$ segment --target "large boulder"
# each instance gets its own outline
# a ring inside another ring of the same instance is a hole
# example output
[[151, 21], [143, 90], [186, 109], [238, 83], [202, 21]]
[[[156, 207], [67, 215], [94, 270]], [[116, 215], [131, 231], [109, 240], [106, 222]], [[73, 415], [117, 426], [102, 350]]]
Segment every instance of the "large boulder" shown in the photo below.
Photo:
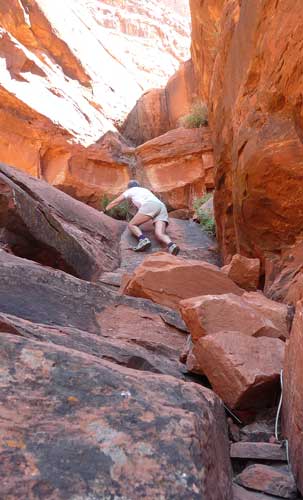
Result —
[[233, 332], [224, 332], [202, 337], [194, 344], [193, 352], [195, 356], [197, 371], [205, 374], [209, 380], [213, 389], [229, 407], [241, 410], [269, 407], [274, 404], [280, 387], [280, 372], [283, 366], [284, 352], [284, 342], [278, 339], [262, 337], [256, 338]]
[[[286, 333], [284, 329], [280, 330], [270, 318], [259, 310], [256, 310], [253, 305], [249, 304], [244, 298], [231, 293], [230, 294], [197, 296], [180, 302], [180, 310], [183, 318], [190, 332], [194, 342], [206, 335], [213, 335], [224, 332], [234, 332], [245, 335], [257, 337], [264, 337], [285, 338]], [[281, 315], [281, 324], [283, 319]]]
[[202, 295], [233, 293], [237, 295], [242, 295], [244, 291], [236, 285], [217, 267], [206, 262], [201, 261], [187, 260], [161, 252], [146, 257], [142, 264], [137, 268], [124, 285], [121, 291], [128, 295], [147, 298], [157, 303], [165, 305], [174, 309], [178, 308], [180, 300]]
[[3, 331], [1, 335], [1, 375], [2, 384], [0, 425], [1, 429], [1, 494], [6, 498], [54, 497], [59, 499], [77, 497], [106, 498], [112, 497], [177, 498], [200, 499], [206, 496], [212, 500], [229, 500], [231, 496], [231, 469], [228, 451], [228, 443], [223, 406], [217, 397], [207, 389], [166, 376], [159, 376], [125, 368], [91, 355], [44, 342], [25, 339]]
[[46, 182], [36, 179], [5, 165], [0, 163], [0, 240], [14, 254], [37, 261], [46, 265], [59, 268], [84, 279], [96, 280], [103, 271], [113, 269], [119, 264], [119, 238], [124, 228], [124, 224], [114, 220], [99, 212], [75, 200], [69, 196], [50, 186]]
[[255, 464], [247, 467], [234, 479], [239, 484], [251, 490], [260, 491], [270, 495], [275, 495], [280, 498], [293, 499], [297, 499], [297, 488], [293, 477], [287, 466], [281, 468], [275, 468], [267, 465], [259, 464]]
[[288, 440], [289, 448], [289, 453], [292, 469], [297, 481], [299, 489], [303, 494], [303, 471], [302, 467], [303, 447], [303, 396], [302, 392], [303, 376], [303, 304], [301, 300], [297, 305], [296, 312], [290, 337], [286, 349], [283, 377], [283, 405], [282, 409], [283, 423], [283, 431], [285, 436]]
[[171, 209], [192, 208], [195, 199], [205, 194], [206, 190], [213, 188], [213, 171], [214, 167], [210, 134], [208, 128], [191, 129], [178, 128], [145, 143], [136, 149], [138, 176], [139, 180], [158, 194]]

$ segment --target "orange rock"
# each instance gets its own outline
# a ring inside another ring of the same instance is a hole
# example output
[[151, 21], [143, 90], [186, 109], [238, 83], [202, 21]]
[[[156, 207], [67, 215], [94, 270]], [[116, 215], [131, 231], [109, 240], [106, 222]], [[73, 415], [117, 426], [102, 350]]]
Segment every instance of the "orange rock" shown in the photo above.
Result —
[[178, 70], [168, 81], [165, 88], [155, 89], [150, 90], [142, 95], [127, 117], [121, 128], [121, 133], [134, 144], [139, 145], [161, 135], [170, 130], [178, 127], [179, 119], [183, 116], [189, 113], [192, 104], [196, 100], [198, 95], [193, 65], [191, 59], [180, 65]]
[[301, 300], [297, 305], [295, 317], [290, 337], [290, 339], [287, 344], [285, 358], [283, 378], [284, 395], [283, 400], [282, 419], [284, 436], [288, 439], [291, 465], [294, 474], [297, 481], [298, 487], [301, 493], [303, 493], [303, 471], [302, 467], [303, 445], [302, 435], [303, 433], [303, 395], [302, 391], [303, 379], [303, 343], [302, 339], [303, 323], [303, 304]]
[[[209, 107], [216, 166], [216, 188], [215, 201], [218, 235], [225, 263], [236, 252], [263, 260], [269, 252], [278, 252], [293, 244], [302, 231], [303, 217], [303, 202], [301, 184], [301, 167], [303, 160], [301, 99], [302, 88], [297, 63], [301, 53], [297, 38], [293, 33], [297, 33], [303, 22], [302, 4], [298, 1], [286, 0], [283, 4], [246, 2], [230, 0], [224, 2], [191, 0], [193, 22], [193, 58], [196, 72], [199, 76], [200, 96], [204, 91], [205, 81], [210, 81]], [[214, 48], [212, 34], [216, 39], [214, 54], [215, 62], [210, 73], [205, 54]], [[214, 26], [210, 29], [210, 40], [205, 39], [209, 33], [205, 28], [210, 25]], [[220, 19], [217, 24], [217, 13]]]
[[[207, 178], [213, 169], [209, 164], [209, 159], [212, 154], [212, 147], [209, 130], [205, 128], [201, 129], [189, 129], [179, 128], [169, 132], [138, 147], [136, 150], [138, 165], [138, 172], [141, 172], [141, 180], [145, 185], [149, 185], [152, 190], [160, 195], [164, 202], [174, 209], [187, 208], [191, 208], [195, 199], [203, 195], [209, 185]], [[204, 158], [206, 155], [206, 164], [204, 164]]]
[[[181, 62], [189, 57], [189, 20], [188, 3], [182, 0], [173, 6], [169, 0], [163, 6], [154, 0], [98, 1], [79, 0], [76, 5], [66, 2], [62, 3], [59, 10], [53, 2], [28, 0], [25, 7], [19, 0], [11, 0], [9, 7], [5, 1], [0, 4], [0, 54], [3, 61], [0, 72], [0, 96], [2, 105], [0, 112], [0, 161], [13, 165], [37, 177], [43, 176], [43, 170], [47, 170], [46, 177], [56, 178], [56, 185], [60, 185], [60, 178], [66, 180], [68, 159], [79, 152], [77, 146], [88, 147], [94, 144], [108, 131], [116, 131], [116, 125], [122, 122], [144, 91], [153, 87], [164, 86], [170, 76], [174, 74]], [[80, 181], [85, 176], [95, 180], [104, 160], [101, 151], [97, 166], [81, 164], [80, 172], [72, 175], [81, 179], [67, 179], [67, 189], [78, 194]], [[89, 198], [93, 193], [90, 182], [86, 181], [81, 188], [83, 198]], [[105, 166], [105, 180], [114, 178], [114, 189], [118, 182]], [[122, 167], [118, 173], [123, 178], [124, 172]]]
[[273, 405], [279, 389], [280, 372], [283, 366], [284, 350], [284, 344], [281, 340], [274, 338], [256, 338], [233, 332], [225, 332], [201, 337], [195, 345], [195, 356], [201, 369], [205, 373], [211, 384], [213, 389], [229, 407], [237, 409], [263, 408]]
[[215, 335], [224, 332], [233, 332], [249, 336], [260, 337], [264, 336], [278, 338], [284, 337], [285, 332], [276, 327], [269, 317], [257, 310], [244, 299], [244, 296], [240, 296], [231, 293], [219, 295], [206, 295], [184, 300], [180, 302], [180, 310], [183, 318], [191, 334], [194, 343], [201, 337], [208, 335]]
[[177, 309], [180, 300], [201, 295], [232, 293], [240, 295], [244, 292], [236, 285], [217, 267], [202, 261], [186, 260], [172, 256], [166, 253], [159, 252], [147, 257], [139, 267], [137, 267], [131, 279], [124, 286], [123, 293], [134, 296], [147, 298], [157, 303], [165, 305], [174, 309]]
[[235, 254], [232, 258], [231, 262], [227, 265], [220, 269], [225, 273], [237, 284], [242, 288], [249, 291], [255, 291], [258, 287], [260, 276], [260, 259], [251, 259], [239, 254]]
[[199, 94], [203, 100], [208, 101], [209, 91], [215, 58], [217, 53], [218, 47], [220, 27], [222, 13], [225, 0], [190, 0], [190, 5], [192, 17], [192, 41], [191, 50], [194, 67], [197, 77], [199, 87]]

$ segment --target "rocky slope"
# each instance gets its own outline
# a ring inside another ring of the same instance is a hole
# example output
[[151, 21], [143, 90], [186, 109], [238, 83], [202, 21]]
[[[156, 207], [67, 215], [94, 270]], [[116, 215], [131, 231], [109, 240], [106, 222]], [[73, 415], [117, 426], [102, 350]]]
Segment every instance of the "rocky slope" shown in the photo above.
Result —
[[71, 143], [87, 146], [96, 142], [106, 131], [115, 130], [115, 124], [124, 118], [144, 91], [152, 87], [165, 84], [169, 76], [175, 72], [180, 62], [188, 57], [189, 36], [189, 21], [183, 0], [160, 5], [156, 2], [136, 1], [119, 2], [90, 0], [55, 2], [44, 0], [13, 1], [0, 3], [1, 30], [0, 35], [0, 90], [1, 98], [0, 121], [1, 126], [0, 143], [0, 159], [37, 176], [43, 175], [42, 171], [50, 156], [60, 162], [71, 154]]

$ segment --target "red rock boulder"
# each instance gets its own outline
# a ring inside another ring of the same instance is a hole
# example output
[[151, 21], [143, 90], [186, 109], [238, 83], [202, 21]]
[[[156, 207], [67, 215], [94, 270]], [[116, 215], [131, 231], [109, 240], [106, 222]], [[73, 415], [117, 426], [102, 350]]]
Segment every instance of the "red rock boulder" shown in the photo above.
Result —
[[284, 338], [285, 332], [276, 327], [269, 317], [257, 310], [242, 297], [232, 294], [224, 294], [220, 295], [208, 295], [191, 298], [180, 302], [180, 310], [183, 318], [190, 332], [194, 342], [207, 335], [213, 335], [224, 332], [233, 332], [245, 335], [257, 337], [267, 337]]
[[303, 395], [302, 391], [303, 383], [303, 304], [301, 300], [297, 305], [296, 314], [294, 320], [290, 338], [287, 344], [284, 367], [283, 379], [284, 383], [282, 417], [283, 415], [283, 432], [289, 443], [289, 451], [292, 470], [297, 481], [299, 489], [303, 494], [303, 470], [302, 466], [303, 448]]
[[243, 291], [235, 284], [217, 267], [211, 264], [201, 261], [187, 260], [177, 257], [175, 257], [163, 252], [159, 252], [145, 258], [141, 265], [137, 268], [129, 281], [125, 284], [121, 292], [129, 295], [147, 298], [157, 303], [165, 305], [172, 308], [177, 309], [180, 300], [201, 295], [232, 293], [238, 295], [242, 295]]
[[235, 254], [232, 258], [231, 262], [227, 266], [222, 267], [222, 271], [228, 275], [232, 280], [242, 288], [248, 291], [255, 291], [258, 287], [260, 276], [260, 259], [251, 259], [241, 255]]
[[280, 498], [293, 499], [297, 499], [297, 488], [293, 476], [286, 466], [283, 468], [275, 468], [267, 465], [259, 464], [255, 464], [249, 466], [234, 479], [240, 485], [248, 488], [251, 490], [259, 491], [271, 495], [275, 495]]
[[213, 389], [229, 407], [236, 409], [256, 409], [274, 405], [279, 390], [280, 372], [283, 366], [284, 352], [284, 344], [281, 340], [273, 338], [256, 338], [233, 332], [228, 332], [202, 337], [195, 343], [193, 351], [199, 366], [199, 370], [207, 376]]
[[192, 208], [195, 199], [205, 194], [206, 190], [213, 187], [213, 171], [214, 167], [212, 151], [212, 146], [209, 129], [204, 127], [199, 129], [190, 129], [178, 128], [145, 143], [136, 149], [138, 176], [142, 183], [150, 188], [159, 195], [168, 206], [173, 209]]

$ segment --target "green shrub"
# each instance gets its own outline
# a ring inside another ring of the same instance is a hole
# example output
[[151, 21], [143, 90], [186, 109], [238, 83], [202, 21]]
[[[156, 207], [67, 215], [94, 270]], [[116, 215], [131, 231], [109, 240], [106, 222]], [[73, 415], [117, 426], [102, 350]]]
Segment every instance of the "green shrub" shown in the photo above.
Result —
[[196, 212], [199, 223], [203, 229], [209, 236], [214, 237], [216, 236], [216, 228], [215, 221], [212, 215], [207, 211], [203, 210], [202, 206], [205, 203], [212, 197], [212, 193], [206, 193], [205, 195], [200, 198], [197, 198], [194, 203], [194, 208]]
[[[129, 204], [127, 200], [125, 200], [117, 206], [105, 213], [113, 218], [120, 220], [124, 220], [128, 221], [132, 218], [132, 214], [130, 213]], [[108, 204], [112, 201], [108, 196], [109, 195], [103, 195], [100, 202], [100, 206], [102, 211], [104, 211]]]
[[207, 104], [200, 102], [196, 102], [198, 103], [193, 104], [191, 108], [190, 113], [180, 118], [179, 123], [181, 127], [188, 128], [199, 128], [208, 125], [208, 113]]

